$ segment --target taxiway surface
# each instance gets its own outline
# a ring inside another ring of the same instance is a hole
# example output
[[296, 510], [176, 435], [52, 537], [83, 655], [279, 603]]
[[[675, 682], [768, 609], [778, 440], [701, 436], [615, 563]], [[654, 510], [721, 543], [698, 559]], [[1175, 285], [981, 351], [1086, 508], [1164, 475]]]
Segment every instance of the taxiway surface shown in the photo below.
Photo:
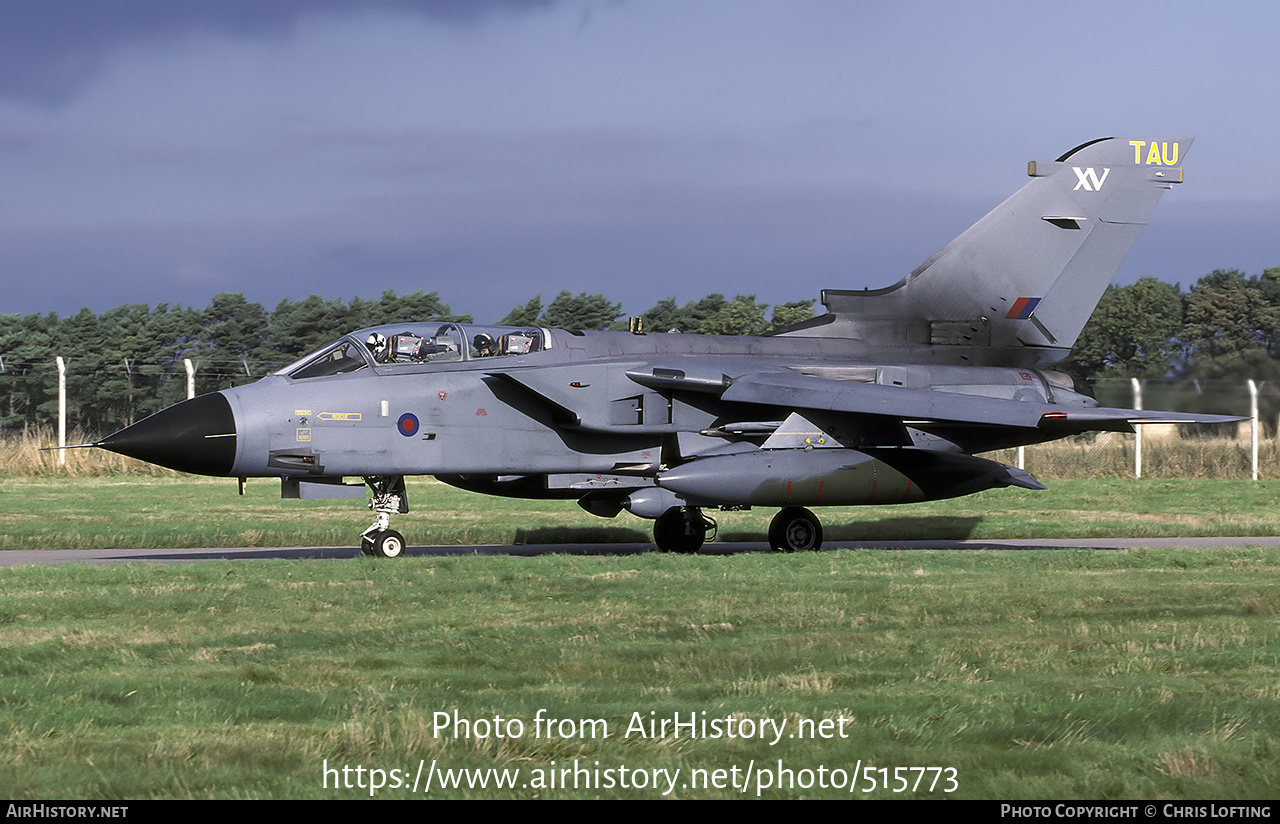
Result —
[[[23, 564], [103, 563], [188, 563], [213, 560], [316, 559], [350, 559], [360, 557], [355, 547], [271, 547], [255, 548], [114, 549], [110, 550], [0, 550], [0, 566], [15, 566]], [[972, 551], [1008, 551], [1083, 548], [1106, 551], [1139, 548], [1194, 548], [1205, 549], [1248, 546], [1280, 546], [1280, 537], [1214, 537], [1210, 538], [1107, 538], [1073, 539], [873, 541], [833, 541], [825, 544], [822, 551], [841, 549], [869, 549], [889, 551], [932, 550]], [[409, 547], [407, 557], [436, 557], [470, 555], [508, 555], [529, 557], [557, 554], [580, 555], [633, 555], [657, 551], [650, 543], [542, 544], [518, 545], [428, 546]], [[721, 555], [771, 551], [765, 542], [726, 542], [705, 544], [698, 554]]]

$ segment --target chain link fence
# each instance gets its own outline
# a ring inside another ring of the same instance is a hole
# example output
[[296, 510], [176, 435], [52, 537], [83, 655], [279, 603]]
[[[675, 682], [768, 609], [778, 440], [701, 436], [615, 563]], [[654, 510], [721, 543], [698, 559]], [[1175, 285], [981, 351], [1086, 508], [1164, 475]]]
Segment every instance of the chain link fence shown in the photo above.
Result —
[[[286, 364], [280, 363], [253, 363], [243, 360], [205, 360], [197, 358], [178, 358], [165, 362], [111, 360], [71, 353], [62, 358], [65, 368], [67, 429], [93, 436], [112, 433], [187, 397], [253, 382]], [[59, 368], [57, 359], [27, 360], [11, 357], [0, 359], [0, 434], [5, 436], [58, 426]]]

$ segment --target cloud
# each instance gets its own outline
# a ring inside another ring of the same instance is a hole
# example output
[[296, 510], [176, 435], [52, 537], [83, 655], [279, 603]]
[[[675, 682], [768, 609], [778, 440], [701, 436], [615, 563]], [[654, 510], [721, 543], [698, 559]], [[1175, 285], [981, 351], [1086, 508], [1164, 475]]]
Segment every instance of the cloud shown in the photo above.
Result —
[[[1027, 159], [1049, 160], [1077, 143], [1102, 134], [1176, 130], [1198, 135], [1187, 184], [1168, 196], [1169, 207], [1259, 201], [1246, 209], [1210, 208], [1178, 222], [1164, 203], [1123, 271], [1189, 282], [1213, 267], [1271, 265], [1277, 199], [1251, 159], [1266, 157], [1276, 115], [1269, 107], [1241, 107], [1223, 88], [1240, 88], [1240, 71], [1154, 46], [1127, 48], [1132, 36], [1108, 26], [1090, 37], [1025, 38], [1021, 18], [991, 10], [928, 16], [891, 3], [868, 17], [862, 5], [819, 0], [797, 3], [580, 0], [54, 0], [14, 2], [0, 33], [0, 251], [0, 312], [74, 312], [84, 301], [99, 311], [125, 301], [203, 303], [216, 291], [243, 291], [265, 305], [315, 292], [331, 298], [436, 288], [453, 307], [490, 321], [538, 293], [602, 291], [637, 312], [670, 293], [685, 301], [712, 291], [754, 293], [768, 303], [807, 297], [821, 288], [881, 287], [903, 275], [1023, 183]], [[1116, 83], [1116, 49], [1149, 80], [1204, 74], [1173, 112], [1165, 95], [1135, 95], [1133, 83]], [[1071, 91], [1043, 92], [1033, 80], [1056, 65], [1082, 66]], [[1220, 23], [1216, 43], [1262, 28]]]
[[239, 37], [274, 38], [290, 35], [300, 18], [311, 15], [350, 16], [372, 13], [412, 14], [434, 22], [456, 26], [478, 25], [496, 14], [537, 12], [551, 8], [558, 0], [268, 0], [112, 0], [43, 0], [37, 3], [12, 3], [6, 7], [4, 25], [0, 27], [0, 96], [38, 105], [56, 107], [66, 103], [89, 81], [101, 71], [112, 50], [139, 43], [200, 33], [213, 33]]

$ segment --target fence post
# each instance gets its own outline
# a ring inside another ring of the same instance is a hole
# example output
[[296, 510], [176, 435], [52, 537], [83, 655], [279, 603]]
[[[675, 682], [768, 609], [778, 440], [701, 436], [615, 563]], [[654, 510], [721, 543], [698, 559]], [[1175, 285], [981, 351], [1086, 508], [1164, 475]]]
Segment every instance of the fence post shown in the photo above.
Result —
[[187, 399], [195, 398], [195, 384], [194, 380], [195, 372], [195, 368], [190, 359], [184, 357], [184, 362], [187, 375]]
[[1251, 480], [1258, 481], [1258, 421], [1259, 417], [1258, 398], [1258, 385], [1253, 379], [1249, 379], [1248, 384], [1251, 401]]
[[[1135, 478], [1142, 478], [1142, 424], [1134, 424], [1135, 438], [1134, 463]], [[1133, 394], [1134, 410], [1142, 410], [1142, 391], [1140, 381], [1136, 378], [1131, 378], [1131, 383]]]
[[58, 430], [59, 464], [65, 466], [66, 450], [66, 362], [62, 356], [57, 356], [56, 361], [58, 373]]

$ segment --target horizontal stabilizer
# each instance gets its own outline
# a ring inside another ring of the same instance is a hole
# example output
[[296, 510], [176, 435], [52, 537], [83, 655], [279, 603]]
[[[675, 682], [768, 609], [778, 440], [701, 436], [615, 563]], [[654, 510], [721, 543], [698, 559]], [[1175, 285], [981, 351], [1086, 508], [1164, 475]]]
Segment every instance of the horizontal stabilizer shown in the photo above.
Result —
[[891, 417], [907, 423], [957, 423], [1020, 427], [1066, 434], [1089, 431], [1132, 431], [1133, 424], [1178, 423], [1222, 424], [1246, 420], [1240, 417], [1097, 407], [1067, 407], [1063, 405], [1005, 399], [928, 389], [835, 381], [788, 373], [758, 373], [735, 380], [722, 396], [722, 400], [784, 407], [801, 410], [818, 410]]
[[1213, 425], [1246, 421], [1248, 417], [1187, 413], [1181, 413], [1114, 408], [1096, 407], [1066, 412], [1055, 410], [1045, 414], [1038, 425], [1040, 429], [1055, 433], [1068, 434], [1090, 431], [1105, 431], [1132, 432], [1134, 425], [1147, 424], [1206, 424]]

